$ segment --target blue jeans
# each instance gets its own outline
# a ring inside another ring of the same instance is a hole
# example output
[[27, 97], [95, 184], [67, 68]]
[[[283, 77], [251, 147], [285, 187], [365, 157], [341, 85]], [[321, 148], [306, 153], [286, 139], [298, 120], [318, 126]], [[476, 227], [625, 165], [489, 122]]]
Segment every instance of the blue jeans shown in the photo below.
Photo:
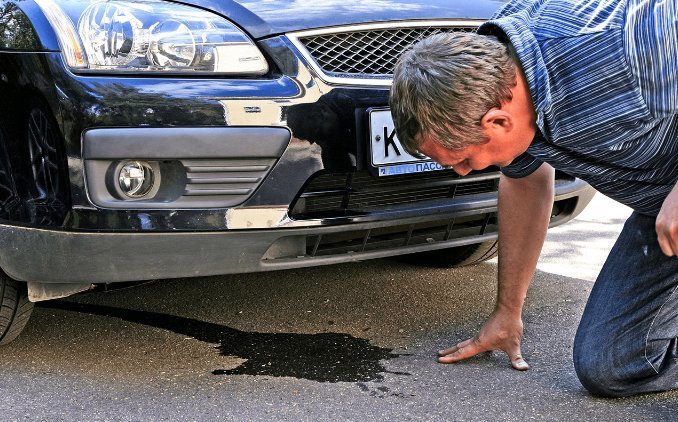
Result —
[[627, 221], [623, 230], [610, 253], [592, 290], [576, 335], [574, 345], [574, 363], [576, 372], [584, 387], [594, 394], [614, 397], [678, 388], [678, 257], [665, 257], [659, 246], [655, 229], [655, 218], [633, 212]]

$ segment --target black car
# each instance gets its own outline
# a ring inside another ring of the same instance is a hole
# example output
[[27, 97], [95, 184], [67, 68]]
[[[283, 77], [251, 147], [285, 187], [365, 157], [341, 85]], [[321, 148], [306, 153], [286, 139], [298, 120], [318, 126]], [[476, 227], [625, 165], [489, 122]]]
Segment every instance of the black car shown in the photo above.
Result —
[[[498, 0], [454, 1], [445, 0], [237, 1], [14, 0], [0, 2], [0, 345], [14, 339], [26, 323], [34, 301], [67, 296], [96, 284], [284, 269], [393, 256], [410, 257], [423, 264], [450, 266], [479, 262], [496, 256], [498, 168], [489, 168], [461, 177], [437, 164], [407, 155], [397, 141], [387, 105], [392, 68], [399, 53], [420, 38], [442, 31], [472, 31], [504, 2]], [[558, 172], [552, 226], [564, 223], [579, 213], [591, 199], [594, 190], [581, 181]]]

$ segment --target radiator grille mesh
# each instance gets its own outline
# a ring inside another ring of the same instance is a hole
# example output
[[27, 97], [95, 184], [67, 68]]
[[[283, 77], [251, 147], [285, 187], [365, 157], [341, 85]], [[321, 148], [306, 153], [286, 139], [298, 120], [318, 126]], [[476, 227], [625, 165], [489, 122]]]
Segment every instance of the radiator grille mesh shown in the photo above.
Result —
[[476, 27], [431, 27], [394, 28], [334, 33], [303, 37], [298, 38], [320, 69], [328, 75], [337, 77], [390, 77], [398, 58], [409, 46], [422, 39], [431, 35], [443, 32], [473, 32]]

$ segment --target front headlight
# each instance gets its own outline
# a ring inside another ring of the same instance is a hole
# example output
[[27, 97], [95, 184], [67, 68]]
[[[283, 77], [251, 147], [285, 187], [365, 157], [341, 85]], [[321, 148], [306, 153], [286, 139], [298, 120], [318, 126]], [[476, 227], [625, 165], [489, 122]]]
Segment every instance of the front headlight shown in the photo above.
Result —
[[36, 0], [56, 32], [67, 64], [74, 69], [110, 72], [114, 71], [204, 73], [202, 72], [246, 75], [250, 74], [261, 75], [268, 71], [267, 61], [249, 37], [228, 20], [207, 11], [185, 5], [156, 0], [139, 1], [45, 0]]

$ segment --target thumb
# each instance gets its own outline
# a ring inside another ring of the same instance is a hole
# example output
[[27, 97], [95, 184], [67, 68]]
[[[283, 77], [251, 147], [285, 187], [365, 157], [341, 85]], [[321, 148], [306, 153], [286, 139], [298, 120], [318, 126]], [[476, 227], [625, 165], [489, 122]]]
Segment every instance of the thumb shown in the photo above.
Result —
[[511, 351], [506, 352], [511, 360], [512, 367], [517, 370], [524, 371], [529, 369], [529, 365], [523, 358], [520, 350], [520, 346], [518, 346]]

